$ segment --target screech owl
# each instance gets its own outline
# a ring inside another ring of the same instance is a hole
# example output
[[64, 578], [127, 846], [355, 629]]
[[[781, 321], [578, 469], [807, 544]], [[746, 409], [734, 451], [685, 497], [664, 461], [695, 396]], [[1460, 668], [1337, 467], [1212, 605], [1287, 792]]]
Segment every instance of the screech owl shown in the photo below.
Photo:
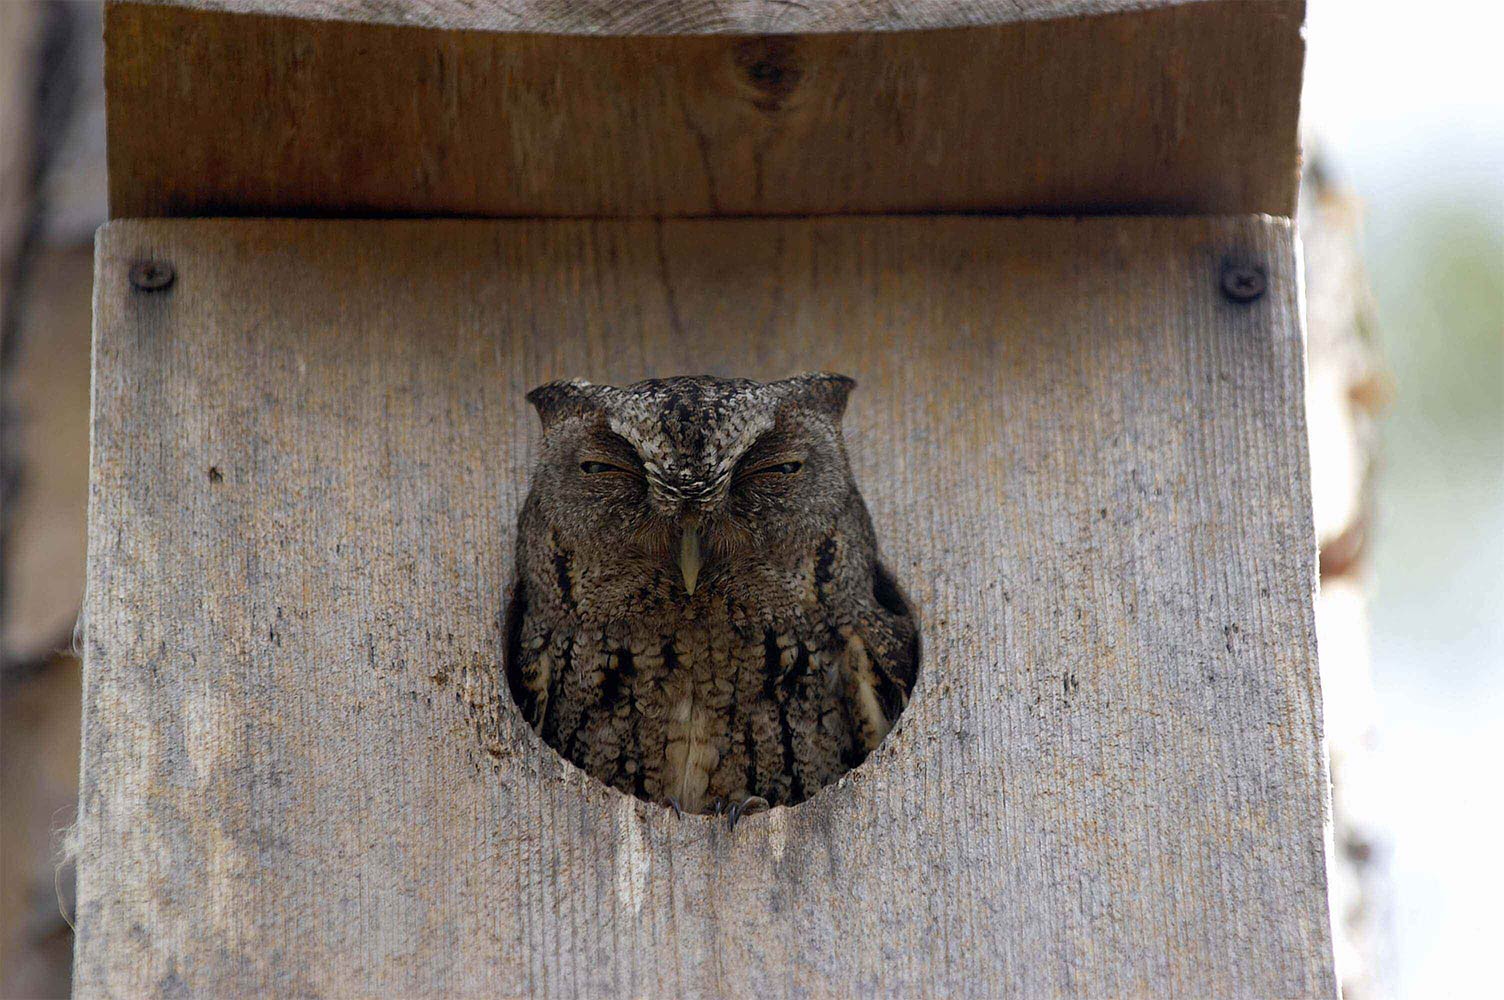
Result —
[[919, 627], [895, 580], [879, 560], [872, 524], [848, 463], [840, 424], [854, 380], [834, 374], [807, 374], [769, 383], [704, 376], [646, 380], [623, 388], [578, 381], [551, 382], [528, 394], [543, 423], [541, 451], [519, 520], [516, 579], [508, 615], [505, 671], [513, 699], [545, 742], [586, 771], [623, 791], [689, 812], [797, 803], [858, 763], [881, 741], [910, 697], [919, 661]]

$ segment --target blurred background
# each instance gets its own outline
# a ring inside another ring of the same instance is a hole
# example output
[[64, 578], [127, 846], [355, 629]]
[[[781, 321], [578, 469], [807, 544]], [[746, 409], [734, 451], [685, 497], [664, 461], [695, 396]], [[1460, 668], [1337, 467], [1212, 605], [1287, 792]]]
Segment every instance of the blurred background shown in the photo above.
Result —
[[1355, 194], [1365, 218], [1361, 248], [1376, 309], [1377, 327], [1393, 388], [1382, 422], [1372, 526], [1371, 651], [1377, 730], [1368, 766], [1365, 808], [1383, 834], [1379, 847], [1386, 868], [1376, 972], [1399, 998], [1498, 995], [1493, 949], [1498, 944], [1504, 870], [1497, 844], [1504, 808], [1498, 769], [1504, 754], [1504, 76], [1497, 43], [1504, 34], [1504, 8], [1481, 0], [1440, 0], [1418, 7], [1389, 0], [1310, 0], [1303, 124], [1333, 176]]
[[[1435, 0], [1421, 8], [1394, 0], [1310, 0], [1305, 115], [1308, 168], [1299, 221], [1305, 245], [1309, 312], [1308, 398], [1316, 527], [1322, 550], [1318, 629], [1333, 786], [1332, 899], [1339, 974], [1350, 999], [1493, 995], [1498, 989], [1493, 955], [1504, 876], [1495, 841], [1504, 812], [1496, 774], [1504, 732], [1504, 84], [1496, 49], [1504, 31], [1504, 11], [1484, 0]], [[70, 986], [72, 873], [58, 849], [75, 807], [81, 671], [69, 649], [83, 586], [87, 485], [91, 239], [105, 215], [104, 115], [98, 3], [0, 1], [0, 312], [3, 346], [0, 652], [0, 997], [65, 996]]]

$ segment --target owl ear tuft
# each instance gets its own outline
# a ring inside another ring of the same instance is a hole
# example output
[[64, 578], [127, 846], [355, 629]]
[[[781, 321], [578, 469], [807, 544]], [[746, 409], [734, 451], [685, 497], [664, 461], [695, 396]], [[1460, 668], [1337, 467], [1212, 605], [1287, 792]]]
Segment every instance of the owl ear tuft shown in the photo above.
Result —
[[583, 379], [553, 381], [539, 386], [528, 393], [525, 399], [535, 407], [545, 432], [559, 420], [592, 412], [597, 409], [595, 386]]
[[789, 398], [826, 415], [838, 422], [842, 419], [851, 392], [857, 384], [855, 380], [847, 376], [835, 373], [817, 372], [794, 376], [781, 382], [789, 388]]

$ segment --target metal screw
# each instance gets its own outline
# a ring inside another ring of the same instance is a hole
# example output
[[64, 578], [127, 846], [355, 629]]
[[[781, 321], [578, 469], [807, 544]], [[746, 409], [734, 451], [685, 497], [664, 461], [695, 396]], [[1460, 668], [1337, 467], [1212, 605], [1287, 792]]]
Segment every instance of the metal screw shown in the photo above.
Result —
[[1254, 301], [1261, 297], [1267, 289], [1267, 277], [1263, 268], [1249, 265], [1225, 264], [1221, 276], [1221, 288], [1226, 297], [1235, 302], [1245, 303]]
[[130, 268], [129, 279], [132, 286], [138, 291], [147, 292], [161, 291], [172, 285], [175, 279], [175, 270], [172, 265], [166, 262], [149, 260], [136, 263]]

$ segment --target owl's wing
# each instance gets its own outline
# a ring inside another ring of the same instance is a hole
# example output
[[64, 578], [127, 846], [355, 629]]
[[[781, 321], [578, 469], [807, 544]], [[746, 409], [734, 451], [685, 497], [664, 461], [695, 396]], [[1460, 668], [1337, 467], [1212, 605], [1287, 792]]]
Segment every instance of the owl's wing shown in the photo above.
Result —
[[902, 594], [892, 576], [881, 563], [876, 563], [873, 588], [874, 604], [863, 609], [849, 635], [843, 655], [844, 670], [856, 738], [868, 753], [874, 750], [891, 728], [906, 705], [916, 679], [920, 652], [918, 626], [910, 604]]
[[549, 698], [554, 672], [548, 633], [530, 615], [523, 582], [519, 579], [514, 586], [505, 621], [505, 653], [504, 670], [509, 689], [524, 718], [535, 731], [541, 733], [547, 714]]

